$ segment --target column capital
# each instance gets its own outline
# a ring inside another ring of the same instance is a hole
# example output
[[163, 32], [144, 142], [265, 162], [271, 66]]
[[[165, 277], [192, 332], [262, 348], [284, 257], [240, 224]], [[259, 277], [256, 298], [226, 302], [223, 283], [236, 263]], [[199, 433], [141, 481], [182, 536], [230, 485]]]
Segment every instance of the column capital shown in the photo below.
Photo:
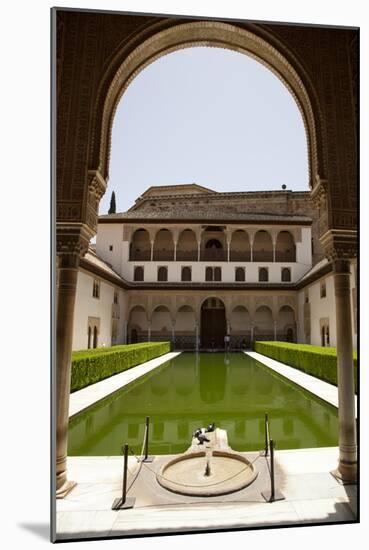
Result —
[[71, 224], [57, 223], [56, 238], [56, 251], [58, 256], [63, 263], [73, 263], [74, 260], [78, 266], [79, 259], [85, 255], [88, 249], [90, 241], [94, 234], [90, 227], [85, 224], [75, 223], [77, 224]]
[[357, 255], [357, 230], [344, 230], [332, 229], [327, 231], [320, 237], [320, 241], [325, 250], [325, 254], [329, 261], [334, 262], [341, 260], [349, 260], [355, 258]]

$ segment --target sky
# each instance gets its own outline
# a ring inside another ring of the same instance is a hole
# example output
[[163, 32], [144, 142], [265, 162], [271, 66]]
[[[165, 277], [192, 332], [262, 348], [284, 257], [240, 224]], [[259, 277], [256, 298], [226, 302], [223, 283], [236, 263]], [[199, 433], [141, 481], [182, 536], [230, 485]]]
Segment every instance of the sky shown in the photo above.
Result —
[[288, 90], [274, 74], [260, 63], [244, 54], [219, 48], [196, 47], [182, 50], [164, 56], [147, 67], [132, 81], [120, 100], [113, 123], [111, 157], [107, 190], [100, 204], [100, 215], [108, 212], [112, 190], [116, 193], [117, 212], [125, 212], [149, 186], [194, 183], [222, 192], [231, 191], [251, 191], [280, 189], [284, 183], [290, 190], [308, 190], [308, 163], [306, 135], [300, 111]]

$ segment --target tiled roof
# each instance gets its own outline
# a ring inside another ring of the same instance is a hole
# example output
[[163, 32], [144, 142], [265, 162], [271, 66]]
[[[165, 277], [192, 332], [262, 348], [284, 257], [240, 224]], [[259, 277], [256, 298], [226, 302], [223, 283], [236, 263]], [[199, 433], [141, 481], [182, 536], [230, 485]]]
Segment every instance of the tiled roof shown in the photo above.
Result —
[[263, 222], [293, 222], [310, 224], [312, 220], [310, 217], [302, 215], [296, 215], [265, 213], [239, 212], [223, 212], [218, 208], [208, 205], [204, 205], [204, 210], [193, 210], [195, 209], [177, 211], [160, 209], [156, 210], [144, 210], [104, 215], [99, 216], [99, 220], [124, 221], [145, 220], [149, 221], [166, 220], [184, 220], [205, 221], [209, 220]]

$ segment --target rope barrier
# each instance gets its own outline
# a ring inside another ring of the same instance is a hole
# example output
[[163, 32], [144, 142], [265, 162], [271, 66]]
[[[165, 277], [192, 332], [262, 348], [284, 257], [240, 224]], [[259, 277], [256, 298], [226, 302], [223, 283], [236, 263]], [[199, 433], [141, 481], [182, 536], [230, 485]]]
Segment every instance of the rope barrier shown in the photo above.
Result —
[[[143, 458], [143, 451], [145, 446], [147, 433], [147, 426], [146, 424], [144, 434], [143, 443], [141, 451], [141, 458], [139, 458], [135, 455], [134, 455], [139, 465], [137, 472], [134, 478], [130, 484], [126, 492], [128, 493], [137, 479], [139, 475], [142, 468], [143, 461], [142, 456]], [[129, 448], [129, 449], [132, 454], [132, 451], [130, 447]]]

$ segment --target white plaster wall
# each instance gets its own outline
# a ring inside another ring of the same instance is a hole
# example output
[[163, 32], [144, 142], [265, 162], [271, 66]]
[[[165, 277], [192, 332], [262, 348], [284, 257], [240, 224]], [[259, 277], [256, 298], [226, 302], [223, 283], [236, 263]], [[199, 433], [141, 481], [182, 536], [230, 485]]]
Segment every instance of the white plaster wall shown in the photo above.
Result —
[[311, 235], [311, 227], [301, 227], [301, 233], [302, 241], [296, 243], [296, 259], [297, 263], [305, 265], [310, 269], [312, 264], [312, 258]]
[[104, 343], [107, 348], [111, 345], [112, 308], [114, 297], [114, 289], [118, 289], [118, 300], [120, 308], [120, 318], [118, 322], [118, 343], [124, 343], [124, 324], [126, 319], [127, 303], [127, 293], [111, 284], [100, 279], [100, 298], [93, 298], [92, 293], [94, 276], [84, 271], [79, 271], [78, 275], [75, 307], [74, 314], [73, 341], [72, 350], [87, 349], [88, 343], [88, 317], [95, 317], [100, 319], [100, 329], [98, 339], [98, 347], [102, 347]]
[[[121, 268], [123, 249], [123, 224], [112, 224], [99, 224], [96, 239], [96, 252], [99, 257], [112, 266], [112, 267], [117, 273], [121, 274]], [[113, 251], [109, 250], [109, 245], [113, 245]], [[128, 253], [126, 257], [128, 258]]]
[[[321, 346], [320, 321], [321, 318], [329, 318], [330, 347], [336, 347], [337, 342], [336, 337], [336, 314], [334, 284], [334, 278], [333, 274], [329, 274], [328, 276], [320, 279], [299, 292], [298, 297], [299, 333], [299, 341], [305, 342], [304, 333], [304, 315], [303, 315], [305, 296], [305, 289], [308, 290], [311, 314], [311, 344]], [[354, 323], [353, 302], [352, 305], [352, 330], [353, 346], [356, 351], [357, 348], [357, 335], [354, 329]], [[320, 298], [320, 285], [322, 281], [326, 281], [326, 298]], [[354, 266], [352, 263], [351, 270], [351, 289], [355, 288], [355, 279]]]

